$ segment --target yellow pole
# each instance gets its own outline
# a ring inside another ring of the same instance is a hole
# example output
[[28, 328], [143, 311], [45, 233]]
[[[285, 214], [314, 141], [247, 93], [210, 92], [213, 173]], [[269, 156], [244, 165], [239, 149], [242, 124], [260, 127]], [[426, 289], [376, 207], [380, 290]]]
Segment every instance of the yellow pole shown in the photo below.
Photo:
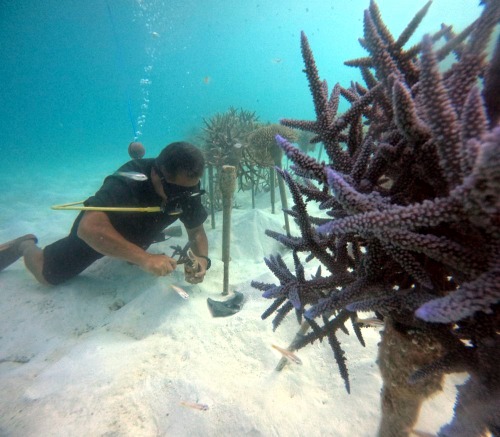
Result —
[[51, 206], [51, 209], [56, 210], [72, 210], [95, 211], [122, 212], [161, 212], [161, 207], [158, 206], [154, 207], [102, 207], [80, 206], [75, 205], [82, 205], [85, 201], [77, 201], [79, 202], [65, 203], [67, 204], [55, 205]]

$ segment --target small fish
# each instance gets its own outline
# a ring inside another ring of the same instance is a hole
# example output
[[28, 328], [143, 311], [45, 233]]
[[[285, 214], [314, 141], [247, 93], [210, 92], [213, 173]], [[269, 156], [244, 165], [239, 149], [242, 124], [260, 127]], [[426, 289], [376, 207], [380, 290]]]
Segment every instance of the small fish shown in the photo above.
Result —
[[151, 31], [151, 36], [154, 38], [159, 38], [160, 36], [160, 34], [158, 32], [154, 31], [152, 33]]
[[271, 346], [275, 349], [277, 350], [285, 357], [296, 364], [302, 364], [302, 362], [300, 358], [292, 352], [288, 350], [287, 350], [273, 344]]
[[144, 181], [148, 180], [148, 178], [145, 174], [136, 172], [135, 172], [118, 171], [114, 173], [115, 176], [119, 176], [123, 177], [137, 181]]
[[384, 326], [384, 322], [376, 317], [372, 317], [363, 319], [361, 319], [358, 317], [356, 317], [355, 323], [357, 324], [361, 324], [369, 326]]
[[210, 83], [212, 79], [210, 76], [205, 76], [203, 79], [203, 83], [207, 85], [210, 84]]
[[174, 290], [175, 291], [184, 299], [188, 299], [189, 298], [189, 294], [184, 290], [180, 287], [175, 285], [171, 285], [171, 286]]
[[206, 404], [192, 402], [186, 401], [182, 401], [179, 403], [183, 406], [194, 409], [202, 411], [207, 411], [209, 408], [210, 407]]
[[272, 63], [277, 64], [281, 63], [282, 61], [282, 59], [280, 58], [274, 58], [273, 60], [272, 58]]

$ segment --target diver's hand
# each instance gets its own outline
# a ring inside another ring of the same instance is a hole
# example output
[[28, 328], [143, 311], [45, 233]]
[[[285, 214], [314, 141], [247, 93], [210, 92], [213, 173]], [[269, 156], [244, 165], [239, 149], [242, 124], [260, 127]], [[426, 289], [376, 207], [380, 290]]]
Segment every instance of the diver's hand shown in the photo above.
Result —
[[193, 284], [201, 283], [204, 279], [206, 272], [207, 262], [204, 258], [200, 258], [196, 257], [196, 262], [193, 266], [189, 266], [187, 262], [184, 266], [185, 278], [186, 282]]
[[159, 276], [163, 276], [167, 275], [171, 273], [176, 269], [177, 265], [176, 260], [167, 256], [163, 254], [154, 254], [146, 253], [144, 260], [139, 266], [142, 269], [149, 273]]

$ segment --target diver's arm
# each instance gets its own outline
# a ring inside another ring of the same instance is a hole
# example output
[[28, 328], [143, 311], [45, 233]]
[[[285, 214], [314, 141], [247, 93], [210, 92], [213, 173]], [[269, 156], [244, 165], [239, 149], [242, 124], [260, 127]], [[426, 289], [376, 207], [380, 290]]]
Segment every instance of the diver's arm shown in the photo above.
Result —
[[145, 251], [141, 248], [125, 239], [113, 226], [108, 217], [104, 212], [96, 211], [86, 211], [83, 216], [79, 224], [77, 233], [79, 237], [95, 250], [104, 255], [121, 259], [137, 265], [144, 270], [155, 275], [162, 276], [172, 272], [176, 267], [176, 261], [168, 256], [151, 254]]
[[186, 228], [186, 231], [188, 235], [188, 238], [191, 243], [191, 247], [195, 255], [207, 257], [208, 255], [208, 239], [206, 234], [204, 228], [203, 224], [195, 228], [190, 229]]
[[188, 235], [188, 238], [191, 243], [191, 247], [194, 254], [197, 258], [197, 262], [199, 263], [200, 267], [199, 271], [194, 274], [194, 280], [192, 277], [194, 273], [185, 268], [186, 276], [186, 281], [193, 283], [201, 282], [203, 280], [206, 273], [208, 263], [207, 259], [203, 258], [208, 256], [208, 239], [205, 232], [203, 224], [195, 228], [190, 229], [186, 228], [186, 231]]

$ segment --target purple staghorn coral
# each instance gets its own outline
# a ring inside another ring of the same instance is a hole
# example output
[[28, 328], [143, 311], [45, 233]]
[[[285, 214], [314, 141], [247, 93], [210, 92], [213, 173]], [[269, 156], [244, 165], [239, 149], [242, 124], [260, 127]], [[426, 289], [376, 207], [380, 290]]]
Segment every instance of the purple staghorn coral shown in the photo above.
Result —
[[[388, 346], [387, 335], [405, 342], [412, 335], [430, 347], [413, 353], [417, 372], [406, 367], [407, 373], [396, 385], [407, 395], [415, 385], [425, 397], [438, 388], [440, 376], [451, 371], [469, 371], [470, 379], [460, 388], [453, 421], [441, 430], [440, 436], [475, 435], [500, 429], [500, 416], [493, 414], [500, 401], [500, 371], [497, 365], [500, 324], [500, 109], [500, 37], [492, 57], [488, 60], [487, 45], [500, 20], [500, 1], [484, 0], [482, 15], [458, 35], [447, 25], [409, 49], [403, 48], [427, 12], [430, 1], [416, 15], [398, 39], [393, 37], [383, 22], [376, 3], [372, 0], [364, 16], [364, 36], [360, 41], [369, 56], [345, 63], [360, 68], [365, 84], [351, 83], [348, 89], [336, 83], [329, 97], [327, 82], [320, 78], [306, 34], [301, 34], [302, 55], [316, 113], [316, 121], [283, 119], [283, 125], [315, 133], [312, 142], [323, 142], [329, 161], [321, 164], [279, 136], [276, 142], [293, 164], [295, 176], [280, 170], [295, 202], [289, 213], [298, 223], [301, 236], [288, 236], [269, 231], [265, 233], [293, 251], [295, 276], [289, 270], [281, 257], [272, 257], [266, 262], [281, 284], [253, 284], [274, 302], [262, 317], [275, 313], [275, 328], [292, 309], [300, 322], [305, 317], [313, 330], [297, 344], [297, 348], [327, 337], [347, 388], [349, 380], [344, 353], [336, 336], [349, 319], [354, 320], [357, 311], [375, 311], [388, 325], [379, 360], [384, 379], [395, 377], [397, 349]], [[306, 263], [314, 259], [322, 266], [314, 277], [306, 280], [299, 256], [303, 252]], [[312, 217], [307, 210], [307, 202], [318, 202], [329, 218]], [[410, 431], [418, 414], [419, 403], [399, 426]], [[338, 114], [339, 98], [345, 98], [352, 106], [343, 114]], [[471, 403], [483, 389], [487, 393], [477, 409]], [[455, 62], [445, 71], [439, 63], [450, 55]], [[395, 400], [396, 392], [388, 387], [382, 398]], [[386, 433], [391, 420], [382, 420], [380, 435]], [[459, 426], [471, 433], [455, 434]]]

